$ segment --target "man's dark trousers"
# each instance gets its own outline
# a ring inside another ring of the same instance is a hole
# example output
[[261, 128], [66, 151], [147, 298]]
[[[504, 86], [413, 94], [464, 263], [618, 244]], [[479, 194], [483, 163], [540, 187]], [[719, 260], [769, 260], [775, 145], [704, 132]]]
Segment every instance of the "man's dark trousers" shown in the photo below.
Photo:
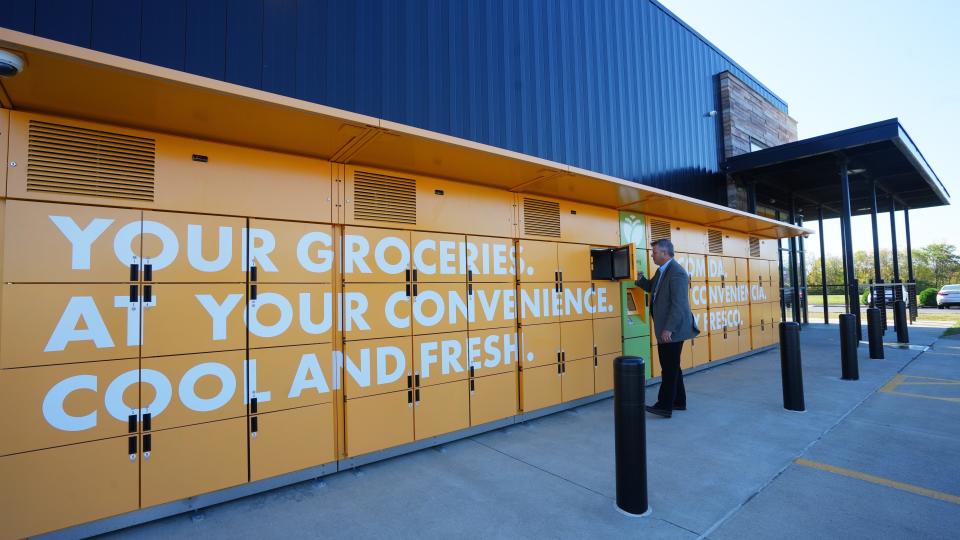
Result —
[[680, 361], [683, 341], [659, 344], [658, 349], [661, 368], [661, 383], [655, 408], [669, 410], [686, 407], [686, 395], [680, 367]]

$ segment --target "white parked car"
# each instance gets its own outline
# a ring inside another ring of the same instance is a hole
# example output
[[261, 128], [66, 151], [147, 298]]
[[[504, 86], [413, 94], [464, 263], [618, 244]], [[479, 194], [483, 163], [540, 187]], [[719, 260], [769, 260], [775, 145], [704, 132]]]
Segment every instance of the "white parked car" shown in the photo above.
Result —
[[937, 294], [937, 305], [939, 309], [949, 308], [954, 305], [960, 306], [960, 284], [951, 284], [949, 285], [944, 285]]

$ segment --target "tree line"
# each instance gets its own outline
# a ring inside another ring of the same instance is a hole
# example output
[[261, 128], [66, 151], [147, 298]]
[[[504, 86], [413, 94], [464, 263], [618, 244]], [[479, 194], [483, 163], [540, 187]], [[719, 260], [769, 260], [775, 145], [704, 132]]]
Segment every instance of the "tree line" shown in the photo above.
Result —
[[[913, 250], [913, 267], [918, 292], [928, 288], [939, 288], [946, 284], [960, 283], [960, 256], [957, 252], [957, 246], [945, 243], [935, 243]], [[861, 286], [868, 284], [875, 278], [873, 252], [861, 250], [854, 253], [854, 273]], [[841, 256], [827, 256], [826, 261], [826, 281], [828, 286], [843, 285], [843, 264]], [[816, 257], [812, 261], [808, 260], [806, 265], [807, 287], [821, 287], [821, 269], [820, 258]], [[893, 282], [893, 259], [891, 249], [880, 249], [881, 276], [886, 283]], [[898, 263], [901, 281], [905, 282], [909, 280], [906, 252], [898, 250]]]

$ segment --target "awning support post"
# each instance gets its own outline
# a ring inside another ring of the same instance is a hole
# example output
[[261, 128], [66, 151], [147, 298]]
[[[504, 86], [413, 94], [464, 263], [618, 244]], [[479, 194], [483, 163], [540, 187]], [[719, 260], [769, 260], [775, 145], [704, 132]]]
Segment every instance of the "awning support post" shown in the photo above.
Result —
[[[840, 162], [841, 190], [841, 226], [844, 232], [843, 238], [844, 248], [846, 293], [848, 300], [848, 312], [856, 316], [856, 329], [860, 329], [859, 302], [859, 297], [856, 277], [854, 271], [854, 256], [852, 242], [852, 232], [851, 223], [852, 215], [850, 191], [850, 185], [847, 168], [848, 162], [844, 157]], [[858, 330], [858, 338], [860, 333]]]
[[895, 217], [896, 207], [896, 202], [892, 194], [890, 197], [890, 221], [891, 231], [892, 253], [892, 269], [894, 288], [894, 300], [902, 300], [902, 285], [899, 264], [899, 257], [897, 244], [896, 223]]
[[[794, 236], [789, 238], [790, 276], [790, 283], [792, 295], [792, 316], [794, 322], [801, 323], [800, 304], [799, 272], [798, 265], [798, 246], [796, 237]], [[796, 203], [795, 199], [791, 198], [790, 215], [790, 223], [795, 225], [797, 220]]]
[[903, 210], [904, 215], [906, 239], [906, 250], [908, 278], [908, 301], [909, 319], [911, 323], [915, 321], [917, 317], [917, 295], [916, 284], [913, 267], [912, 254], [911, 237], [909, 215], [909, 209], [905, 206]]
[[828, 296], [826, 274], [825, 249], [824, 244], [823, 207], [819, 204], [818, 211], [819, 237], [821, 258], [820, 259], [820, 264], [822, 292], [824, 324], [829, 324], [829, 313]]
[[885, 288], [881, 285], [883, 284], [878, 233], [878, 217], [877, 182], [871, 179], [871, 217], [873, 248], [874, 270], [874, 281], [876, 286], [872, 288], [872, 297], [874, 305], [880, 310], [881, 324], [881, 328], [886, 329], [886, 323]]

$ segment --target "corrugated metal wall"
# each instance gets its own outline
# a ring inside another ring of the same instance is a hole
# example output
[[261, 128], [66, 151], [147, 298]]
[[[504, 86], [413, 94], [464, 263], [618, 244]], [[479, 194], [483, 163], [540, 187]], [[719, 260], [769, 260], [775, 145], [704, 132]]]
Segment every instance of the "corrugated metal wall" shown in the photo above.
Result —
[[712, 76], [727, 69], [733, 72], [785, 111], [787, 105], [652, 0], [463, 0], [315, 0], [6, 0], [0, 10], [0, 26], [181, 70], [441, 132], [720, 202], [724, 191], [718, 176], [717, 118], [705, 115], [717, 107]]

